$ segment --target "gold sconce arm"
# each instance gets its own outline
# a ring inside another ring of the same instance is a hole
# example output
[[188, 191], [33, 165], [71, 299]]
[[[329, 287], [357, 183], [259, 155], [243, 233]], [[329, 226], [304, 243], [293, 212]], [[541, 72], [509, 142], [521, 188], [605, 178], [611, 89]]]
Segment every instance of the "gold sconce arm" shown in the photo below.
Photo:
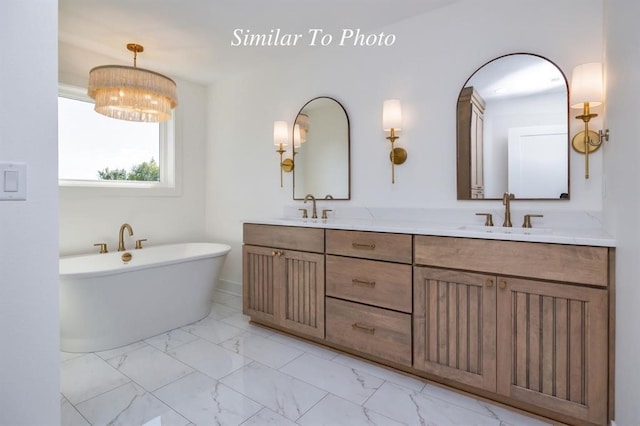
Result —
[[391, 127], [390, 132], [390, 136], [386, 137], [391, 143], [391, 149], [389, 157], [392, 164], [392, 183], [395, 183], [395, 165], [403, 164], [406, 160], [407, 156], [407, 152], [405, 149], [398, 147], [394, 147], [394, 143], [399, 137], [395, 135], [395, 129]]
[[584, 130], [577, 133], [572, 140], [572, 147], [577, 152], [585, 155], [585, 179], [589, 179], [589, 154], [595, 152], [602, 146], [602, 141], [609, 141], [609, 130], [596, 132], [592, 130], [589, 130], [589, 121], [599, 115], [590, 112], [589, 102], [585, 102], [583, 108], [583, 114], [574, 117], [583, 121], [584, 123]]

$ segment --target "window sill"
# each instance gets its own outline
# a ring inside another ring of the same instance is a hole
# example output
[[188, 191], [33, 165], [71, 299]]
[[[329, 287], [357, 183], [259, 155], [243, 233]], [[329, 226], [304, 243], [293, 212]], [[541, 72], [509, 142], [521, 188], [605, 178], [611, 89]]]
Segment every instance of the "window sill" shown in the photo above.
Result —
[[93, 196], [100, 195], [100, 196], [123, 197], [131, 196], [138, 197], [163, 197], [178, 196], [182, 195], [180, 188], [157, 182], [138, 182], [116, 181], [98, 181], [76, 180], [65, 180], [61, 179], [59, 182], [60, 193], [71, 193], [81, 195], [85, 194]]

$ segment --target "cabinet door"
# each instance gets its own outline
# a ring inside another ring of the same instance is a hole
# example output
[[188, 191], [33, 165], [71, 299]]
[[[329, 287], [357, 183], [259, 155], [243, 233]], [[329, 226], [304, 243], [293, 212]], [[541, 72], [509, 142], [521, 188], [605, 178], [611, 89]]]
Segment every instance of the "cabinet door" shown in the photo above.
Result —
[[414, 333], [414, 367], [424, 371], [469, 385], [496, 392], [496, 305], [495, 276], [423, 267], [415, 267], [414, 272], [414, 317], [413, 321]]
[[280, 266], [282, 269], [280, 274], [281, 280], [278, 292], [281, 312], [280, 325], [295, 331], [323, 339], [325, 335], [324, 308], [325, 278], [324, 273], [324, 255], [313, 253], [290, 251], [282, 251]]
[[498, 393], [580, 419], [599, 424], [606, 424], [607, 394], [607, 358], [608, 354], [607, 321], [607, 292], [604, 290], [545, 282], [498, 277], [498, 362], [502, 367], [498, 373]]
[[280, 260], [275, 249], [247, 245], [243, 245], [243, 313], [258, 321], [277, 324], [277, 293], [276, 283]]

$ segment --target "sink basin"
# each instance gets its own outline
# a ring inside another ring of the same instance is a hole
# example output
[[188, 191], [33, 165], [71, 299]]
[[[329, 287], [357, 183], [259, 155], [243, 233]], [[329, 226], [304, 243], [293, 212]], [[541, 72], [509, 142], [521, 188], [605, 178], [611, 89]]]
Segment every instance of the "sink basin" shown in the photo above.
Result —
[[457, 229], [478, 232], [497, 234], [509, 234], [526, 235], [549, 234], [552, 232], [552, 228], [532, 228], [512, 227], [508, 227], [494, 226], [492, 227], [480, 225], [464, 225], [459, 227]]

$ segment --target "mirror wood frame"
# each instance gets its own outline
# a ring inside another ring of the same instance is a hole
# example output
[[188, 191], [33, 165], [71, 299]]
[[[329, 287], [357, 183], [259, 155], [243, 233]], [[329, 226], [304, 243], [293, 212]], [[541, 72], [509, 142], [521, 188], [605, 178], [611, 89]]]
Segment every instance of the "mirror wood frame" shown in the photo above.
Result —
[[[330, 194], [333, 198], [328, 199], [320, 198], [326, 196], [323, 194], [312, 194], [325, 201], [334, 200], [350, 200], [351, 196], [351, 155], [350, 132], [350, 121], [346, 110], [342, 104], [335, 98], [328, 96], [318, 96], [311, 99], [302, 106], [298, 112], [294, 120], [294, 126], [298, 119], [298, 118], [307, 106], [313, 102], [319, 100], [324, 99], [332, 101], [338, 106], [344, 114], [346, 125], [347, 163], [347, 192], [346, 197], [340, 197]], [[294, 165], [292, 181], [293, 181], [292, 190], [293, 200], [304, 200], [304, 194], [300, 197], [296, 197], [296, 168]], [[292, 135], [292, 141], [294, 136]]]
[[[486, 200], [495, 201], [502, 198], [473, 198], [472, 193], [471, 176], [472, 172], [471, 159], [471, 142], [468, 127], [470, 124], [468, 118], [465, 122], [461, 117], [458, 103], [463, 96], [469, 82], [479, 71], [492, 62], [508, 57], [519, 55], [525, 55], [535, 57], [547, 62], [554, 66], [563, 78], [564, 82], [566, 97], [566, 104], [564, 108], [566, 112], [566, 116], [567, 138], [566, 142], [567, 160], [567, 174], [566, 178], [567, 186], [566, 197], [546, 198], [517, 198], [521, 200], [537, 200], [560, 201], [570, 199], [570, 157], [571, 153], [570, 132], [569, 84], [566, 75], [556, 63], [543, 56], [531, 53], [521, 52], [516, 52], [499, 56], [486, 62], [476, 69], [463, 84], [456, 103], [456, 166], [457, 188], [457, 200], [474, 200], [481, 201]], [[471, 93], [466, 93], [467, 96], [472, 97]]]

